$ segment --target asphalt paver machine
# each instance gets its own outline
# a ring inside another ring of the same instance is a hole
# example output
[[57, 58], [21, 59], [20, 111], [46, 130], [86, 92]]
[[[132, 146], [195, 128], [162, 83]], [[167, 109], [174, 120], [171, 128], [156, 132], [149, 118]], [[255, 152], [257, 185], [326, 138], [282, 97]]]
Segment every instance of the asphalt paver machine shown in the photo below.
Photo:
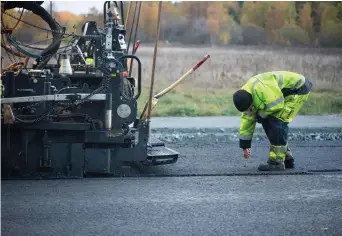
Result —
[[[138, 103], [142, 90], [142, 71], [143, 63], [135, 54], [140, 42], [138, 40], [132, 47], [132, 53], [129, 53], [129, 46], [126, 29], [128, 17], [132, 15], [133, 7], [131, 1], [125, 21], [123, 2], [104, 2], [104, 28], [99, 28], [95, 21], [84, 22], [81, 34], [69, 33], [41, 6], [43, 2], [1, 1], [2, 13], [15, 20], [38, 27], [12, 14], [9, 10], [20, 8], [34, 13], [47, 23], [50, 29], [44, 29], [53, 35], [52, 43], [37, 53], [30, 46], [20, 42], [12, 35], [13, 29], [8, 29], [2, 20], [2, 47], [6, 52], [19, 58], [25, 58], [24, 62], [14, 62], [1, 70], [1, 140], [2, 178], [23, 177], [84, 177], [91, 173], [104, 174], [112, 174], [125, 163], [139, 163], [143, 165], [160, 165], [176, 163], [179, 153], [169, 148], [162, 142], [151, 137], [150, 130], [150, 121], [151, 111], [159, 96], [153, 96], [154, 72], [160, 25], [160, 13], [161, 3], [159, 3], [159, 15], [149, 99], [142, 115], [138, 114]], [[178, 84], [200, 66], [210, 56], [206, 56], [190, 70], [166, 90], [158, 95], [163, 95]], [[138, 14], [134, 13], [134, 18], [129, 36], [129, 41], [132, 41], [132, 31], [134, 22], [138, 24], [142, 1], [137, 3]], [[137, 76], [132, 78], [132, 70], [133, 60], [137, 66]], [[72, 39], [65, 47], [61, 44], [66, 38]], [[28, 69], [28, 60], [34, 58], [32, 66]]]

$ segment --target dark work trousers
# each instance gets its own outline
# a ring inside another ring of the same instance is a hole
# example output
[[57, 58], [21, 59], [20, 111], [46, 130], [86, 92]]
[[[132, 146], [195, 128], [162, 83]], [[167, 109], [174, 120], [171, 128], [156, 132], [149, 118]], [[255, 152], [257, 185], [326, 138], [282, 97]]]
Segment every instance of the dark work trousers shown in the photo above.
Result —
[[282, 146], [287, 145], [288, 139], [288, 123], [280, 120], [272, 116], [269, 116], [265, 119], [260, 120], [260, 124], [261, 123], [266, 134], [271, 144], [271, 145]]

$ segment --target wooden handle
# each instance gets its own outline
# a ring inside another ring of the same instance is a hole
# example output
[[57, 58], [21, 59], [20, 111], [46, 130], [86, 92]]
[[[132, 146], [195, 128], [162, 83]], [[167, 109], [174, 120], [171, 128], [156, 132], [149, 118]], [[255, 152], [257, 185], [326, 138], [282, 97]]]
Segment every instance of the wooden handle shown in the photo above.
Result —
[[[208, 55], [206, 55], [203, 59], [198, 62], [195, 66], [188, 71], [172, 84], [168, 87], [157, 94], [152, 98], [152, 109], [155, 107], [158, 102], [158, 99], [166, 94], [174, 88], [179, 84], [186, 78], [190, 75], [204, 63], [210, 56]], [[147, 110], [149, 103], [148, 101], [145, 105], [145, 106], [140, 117], [140, 119], [146, 119], [147, 117]]]
[[174, 88], [179, 84], [186, 78], [190, 75], [196, 70], [209, 58], [210, 58], [210, 55], [207, 55], [201, 60], [192, 68], [183, 75], [176, 81], [168, 87], [159, 93], [154, 96], [155, 98], [159, 98], [163, 96]]
[[193, 73], [193, 71], [195, 70], [191, 69], [187, 72], [172, 84], [168, 87], [163, 90], [154, 96], [154, 97], [158, 99], [166, 94], [178, 85], [186, 78]]

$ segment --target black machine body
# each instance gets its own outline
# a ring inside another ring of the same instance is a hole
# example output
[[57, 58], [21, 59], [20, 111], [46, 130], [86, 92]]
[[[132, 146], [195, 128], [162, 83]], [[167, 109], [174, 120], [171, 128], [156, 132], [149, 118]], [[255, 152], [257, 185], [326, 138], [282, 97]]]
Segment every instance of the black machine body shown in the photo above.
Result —
[[[75, 40], [70, 54], [61, 54], [55, 64], [40, 65], [42, 60], [37, 60], [33, 68], [24, 68], [17, 72], [8, 71], [1, 74], [1, 92], [2, 122], [1, 134], [2, 178], [23, 177], [83, 177], [90, 173], [115, 174], [123, 163], [139, 163], [147, 165], [158, 165], [174, 163], [178, 160], [178, 153], [168, 148], [158, 140], [153, 140], [150, 134], [149, 122], [137, 118], [138, 107], [137, 102], [140, 96], [142, 87], [141, 70], [142, 64], [137, 56], [128, 53], [126, 42], [126, 31], [123, 25], [123, 19], [118, 12], [118, 7], [111, 7], [108, 1], [104, 6], [105, 17], [103, 29], [99, 29], [95, 22], [86, 22], [82, 28], [83, 35], [92, 37], [80, 37]], [[127, 78], [127, 60], [136, 60], [137, 70], [137, 78]]]

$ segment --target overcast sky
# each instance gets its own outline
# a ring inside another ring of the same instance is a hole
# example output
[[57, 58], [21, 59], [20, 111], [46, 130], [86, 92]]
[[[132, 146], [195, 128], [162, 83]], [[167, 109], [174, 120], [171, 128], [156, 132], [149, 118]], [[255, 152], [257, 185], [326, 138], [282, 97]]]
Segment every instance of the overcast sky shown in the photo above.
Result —
[[[99, 0], [94, 0], [90, 1], [88, 0], [78, 1], [74, 1], [70, 0], [68, 1], [53, 1], [55, 7], [56, 8], [52, 10], [59, 11], [69, 11], [75, 14], [88, 13], [91, 7], [96, 7], [101, 13], [103, 10], [103, 5], [105, 1]], [[43, 7], [48, 6], [49, 8], [50, 1], [44, 1], [43, 6]], [[171, 1], [174, 2], [180, 2], [178, 1]]]
[[[82, 1], [53, 1], [55, 8], [52, 10], [59, 11], [69, 11], [75, 14], [88, 13], [90, 8], [95, 6], [100, 12], [102, 12], [104, 1], [100, 0], [94, 0], [92, 1], [86, 0]], [[51, 1], [44, 1], [43, 6], [49, 6], [50, 2]]]

